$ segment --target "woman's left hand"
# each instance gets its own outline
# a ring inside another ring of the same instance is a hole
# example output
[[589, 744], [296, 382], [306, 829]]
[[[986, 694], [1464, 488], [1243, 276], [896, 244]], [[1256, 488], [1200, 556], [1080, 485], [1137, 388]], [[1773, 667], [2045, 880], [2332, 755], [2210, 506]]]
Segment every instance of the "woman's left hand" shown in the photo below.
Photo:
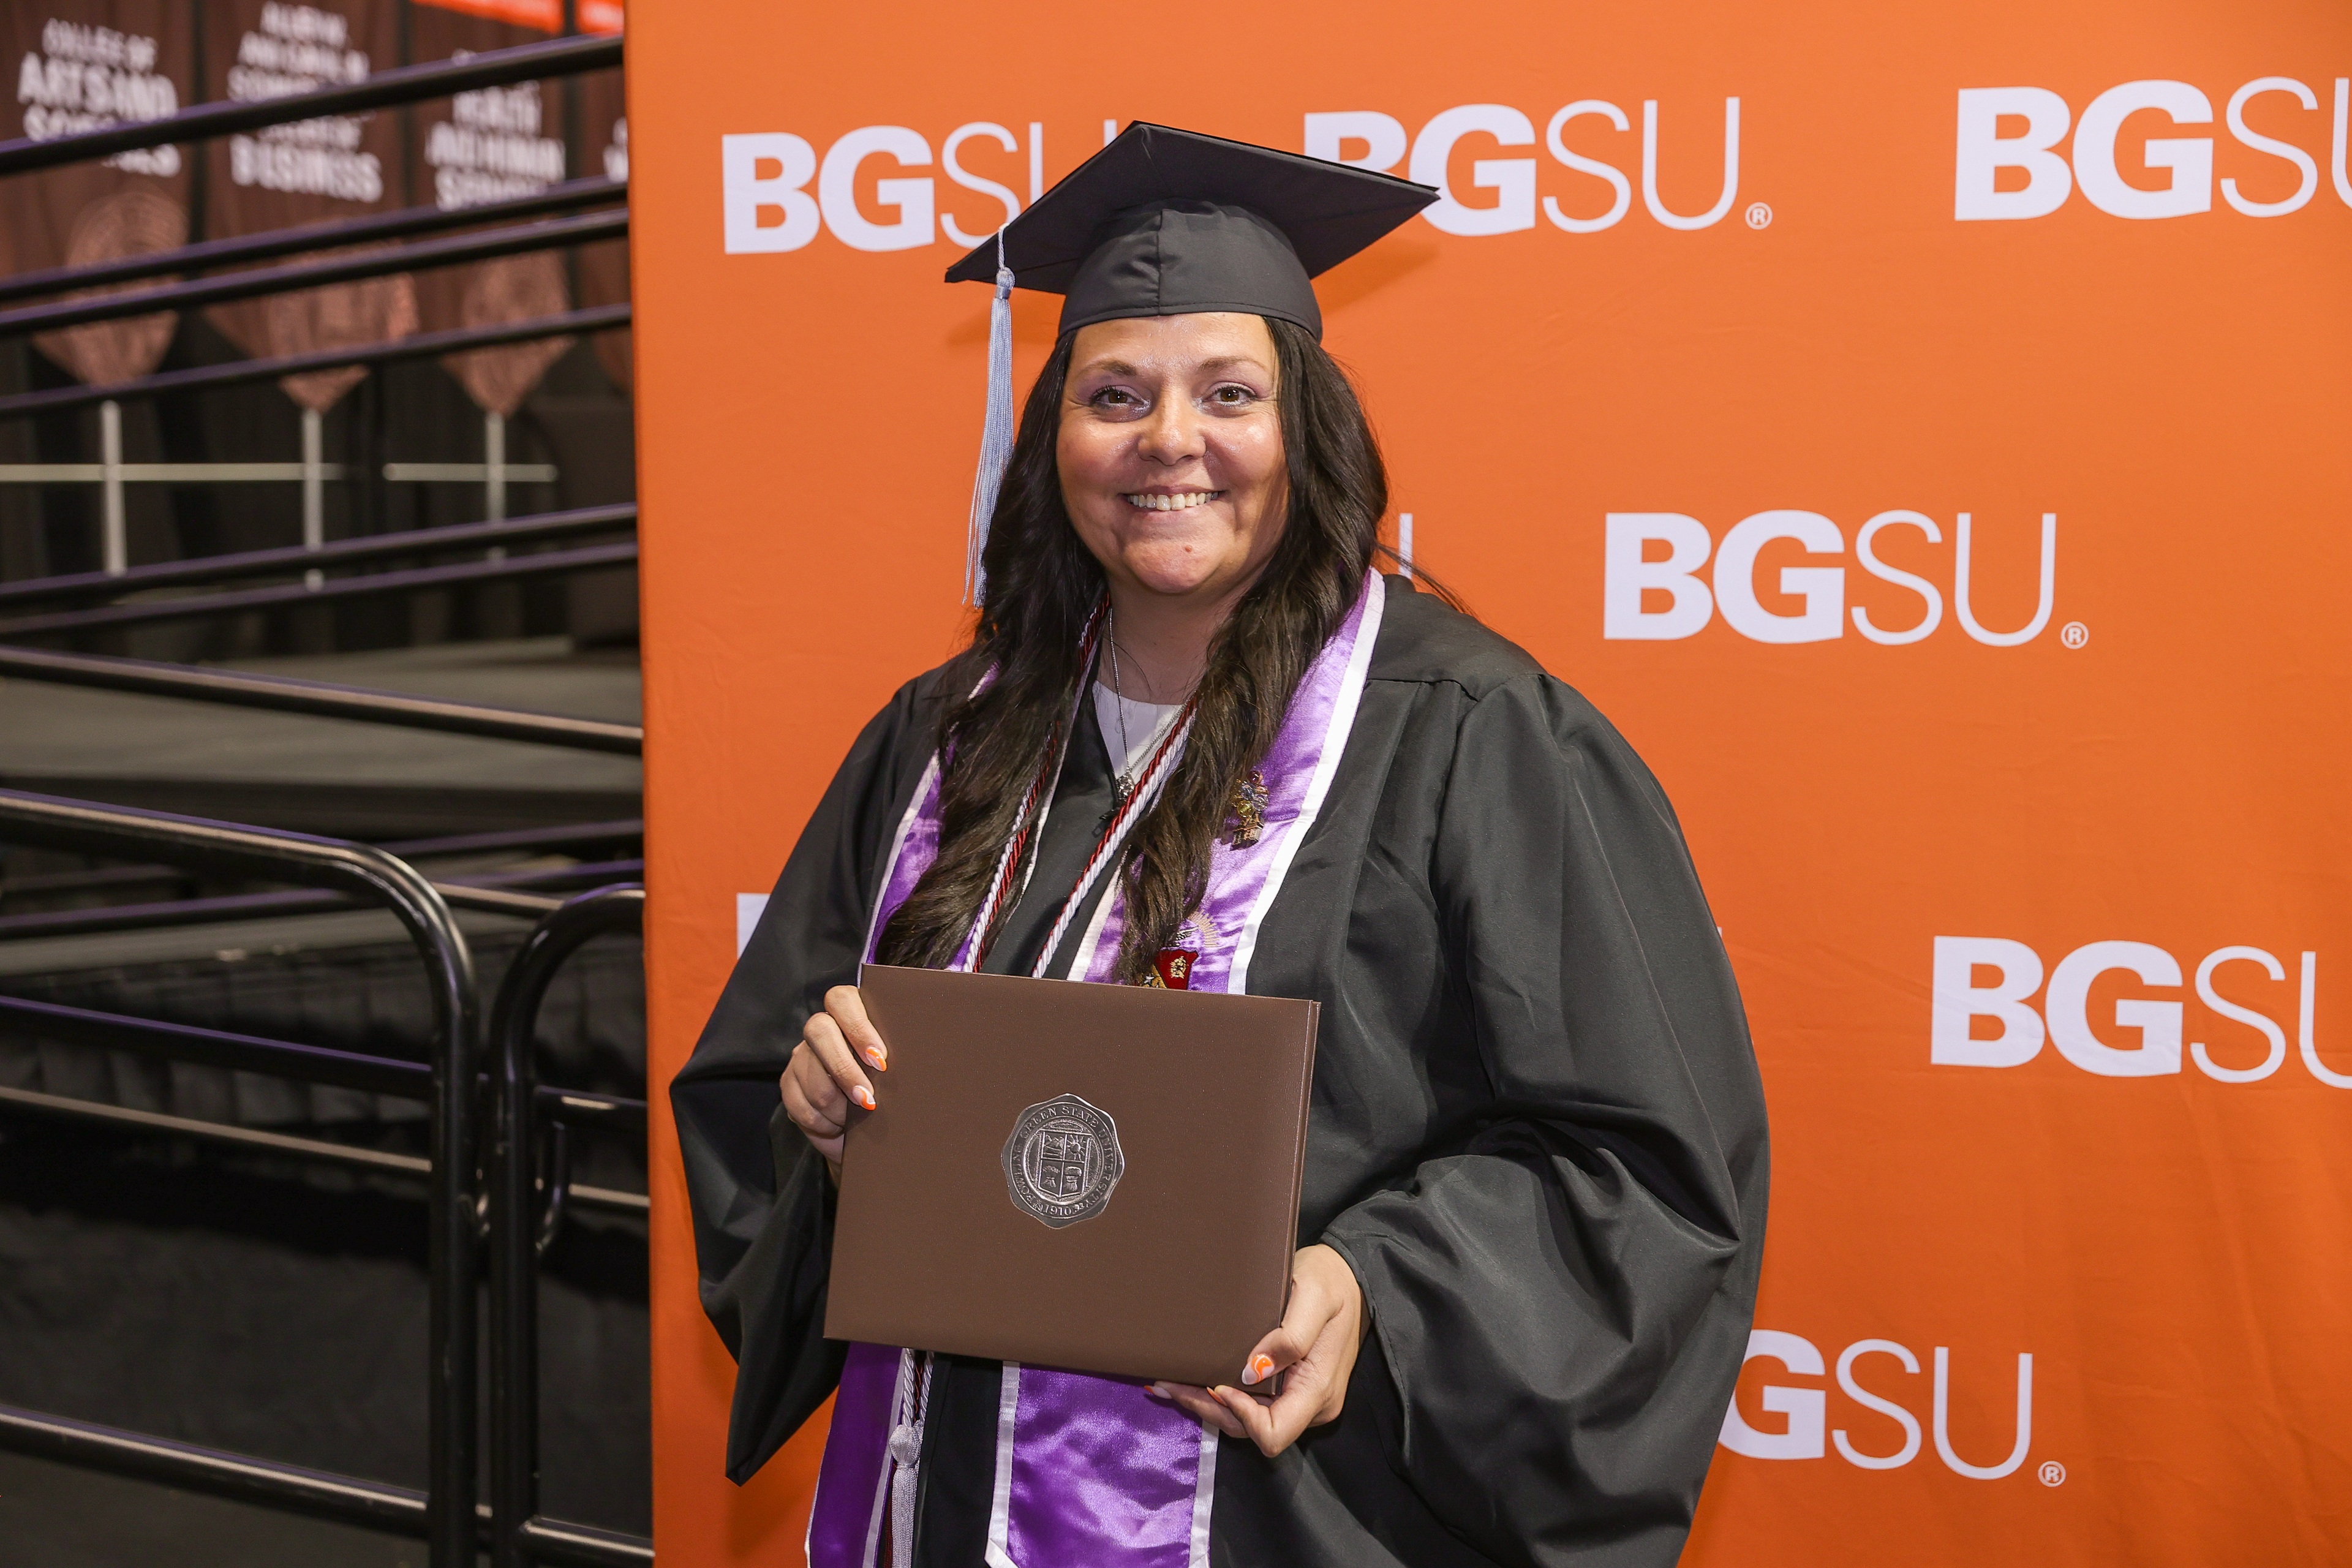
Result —
[[[1253, 1350], [1241, 1374], [1244, 1386], [1222, 1385], [1210, 1389], [1162, 1382], [1152, 1384], [1153, 1391], [1227, 1436], [1252, 1440], [1269, 1458], [1287, 1448], [1308, 1426], [1330, 1422], [1339, 1416], [1365, 1328], [1361, 1288], [1346, 1258], [1328, 1246], [1315, 1244], [1294, 1254], [1291, 1299], [1282, 1322]], [[1247, 1391], [1247, 1385], [1263, 1383], [1278, 1372], [1286, 1374], [1281, 1394], [1272, 1398]]]

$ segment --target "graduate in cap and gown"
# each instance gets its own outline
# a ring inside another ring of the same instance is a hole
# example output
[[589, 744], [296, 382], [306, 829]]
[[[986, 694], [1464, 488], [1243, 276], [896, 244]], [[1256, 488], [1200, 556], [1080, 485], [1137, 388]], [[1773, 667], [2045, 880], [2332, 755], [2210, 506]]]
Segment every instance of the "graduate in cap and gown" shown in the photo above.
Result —
[[[1733, 976], [1671, 805], [1633, 748], [1583, 697], [1439, 595], [1375, 568], [1387, 480], [1356, 394], [1325, 351], [1311, 279], [1408, 219], [1437, 193], [1380, 174], [1150, 124], [1135, 124], [948, 274], [994, 284], [991, 410], [972, 511], [977, 629], [963, 654], [906, 684], [859, 735], [797, 844], [694, 1054], [671, 1088], [696, 1225], [703, 1304], [740, 1364], [726, 1460], [740, 1482], [837, 1393], [808, 1540], [814, 1568], [1199, 1568], [1229, 1565], [1670, 1565], [1680, 1554], [1748, 1341], [1764, 1236], [1768, 1164], [1764, 1099]], [[835, 1186], [848, 1109], [888, 1096], [887, 1053], [855, 989], [862, 961], [1317, 999], [1322, 1003], [1291, 1300], [1281, 1325], [1217, 1388], [1139, 1384], [822, 1337]], [[1015, 285], [1064, 293], [1060, 336], [1013, 431], [1007, 299]]]

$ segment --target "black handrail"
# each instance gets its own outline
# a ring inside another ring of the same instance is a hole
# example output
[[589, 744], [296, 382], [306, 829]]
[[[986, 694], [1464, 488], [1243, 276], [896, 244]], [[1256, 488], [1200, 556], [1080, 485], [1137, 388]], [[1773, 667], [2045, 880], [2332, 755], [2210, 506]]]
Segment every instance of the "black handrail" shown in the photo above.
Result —
[[490, 1028], [491, 1121], [488, 1169], [490, 1274], [490, 1503], [493, 1568], [526, 1568], [543, 1553], [551, 1561], [583, 1561], [549, 1550], [572, 1527], [539, 1517], [537, 1267], [541, 1240], [535, 1213], [538, 1107], [534, 1037], [535, 1018], [551, 976], [569, 955], [598, 934], [642, 931], [646, 894], [642, 886], [622, 885], [581, 893], [541, 921], [512, 961], [492, 1005]]
[[529, 847], [559, 847], [589, 844], [613, 844], [642, 839], [645, 832], [642, 817], [485, 832], [390, 842], [381, 847], [405, 858]]
[[[527, 848], [561, 848], [592, 844], [607, 845], [643, 840], [643, 820], [632, 818], [382, 842], [378, 847], [413, 862], [422, 858]], [[7, 900], [27, 894], [75, 892], [162, 880], [185, 880], [183, 873], [163, 866], [118, 865], [106, 868], [0, 878], [0, 909], [5, 909]]]
[[534, 1103], [549, 1117], [581, 1125], [630, 1132], [642, 1136], [648, 1128], [646, 1105], [643, 1100], [541, 1085], [535, 1089]]
[[0, 789], [0, 841], [110, 858], [157, 860], [210, 872], [319, 887], [360, 896], [391, 910], [406, 927], [427, 969], [434, 1024], [430, 1140], [432, 1197], [428, 1213], [429, 1320], [427, 1543], [433, 1568], [460, 1568], [472, 1563], [476, 1478], [476, 1251], [473, 1124], [478, 1043], [471, 952], [441, 894], [408, 864], [372, 846]]
[[328, 1142], [252, 1127], [199, 1120], [77, 1098], [0, 1086], [0, 1107], [60, 1120], [101, 1125], [136, 1133], [182, 1137], [295, 1158], [431, 1179], [431, 1161], [421, 1157], [353, 1144]]
[[558, 183], [530, 195], [466, 208], [413, 207], [381, 214], [221, 238], [78, 267], [61, 267], [0, 278], [0, 302], [268, 260], [289, 255], [378, 242], [543, 216], [626, 199], [627, 181], [598, 176]]
[[517, 1531], [541, 1562], [587, 1568], [624, 1568], [632, 1564], [649, 1564], [656, 1561], [651, 1541], [627, 1533], [534, 1516], [524, 1521]]
[[[0, 1034], [28, 1036], [110, 1050], [127, 1050], [153, 1057], [425, 1102], [432, 1100], [431, 1068], [423, 1062], [367, 1055], [178, 1023], [116, 1014], [18, 996], [0, 995]], [[534, 1095], [550, 1118], [577, 1121], [581, 1125], [642, 1134], [647, 1127], [646, 1102], [625, 1097], [540, 1086]]]
[[357, 536], [310, 546], [289, 546], [203, 556], [131, 567], [121, 573], [85, 572], [0, 583], [0, 608], [51, 602], [71, 603], [115, 597], [154, 588], [233, 581], [244, 578], [289, 575], [398, 557], [499, 549], [632, 527], [639, 515], [635, 501], [488, 521]]
[[427, 63], [376, 73], [362, 80], [269, 100], [204, 103], [158, 120], [120, 125], [47, 141], [20, 140], [0, 143], [0, 176], [114, 155], [126, 151], [206, 138], [268, 126], [427, 100], [524, 79], [561, 77], [621, 66], [624, 39], [614, 36], [569, 37], [481, 53], [465, 59]]
[[632, 542], [507, 556], [503, 559], [379, 573], [326, 580], [314, 589], [301, 584], [149, 600], [83, 610], [60, 611], [0, 621], [0, 639], [173, 620], [209, 618], [334, 599], [400, 595], [474, 583], [560, 574], [635, 563], [639, 546]]
[[[345, 895], [302, 889], [96, 906], [0, 915], [0, 941], [83, 935], [311, 914], [355, 907]], [[604, 885], [617, 879], [643, 875], [642, 859], [436, 879], [433, 884], [453, 907], [536, 920], [561, 905], [562, 900], [532, 889]]]
[[[106, 1426], [0, 1406], [0, 1447], [82, 1468], [99, 1468], [390, 1533], [421, 1537], [427, 1521], [427, 1495], [409, 1489], [220, 1451]], [[651, 1544], [641, 1538], [576, 1524], [533, 1520], [527, 1528], [544, 1562], [601, 1567], [653, 1563]], [[478, 1511], [478, 1538], [487, 1535], [488, 1517]]]
[[429, 1505], [427, 1495], [407, 1488], [322, 1472], [58, 1416], [0, 1406], [0, 1447], [76, 1467], [106, 1470], [353, 1525], [413, 1536], [425, 1534]]
[[454, 907], [530, 919], [550, 911], [561, 901], [547, 896], [488, 887], [474, 886], [453, 882], [434, 884], [446, 901]]
[[22, 334], [175, 310], [188, 310], [222, 302], [399, 273], [419, 272], [519, 254], [622, 238], [627, 235], [629, 217], [625, 208], [428, 240], [410, 246], [300, 262], [0, 312], [0, 335]]
[[[142, 1110], [128, 1107], [0, 1086], [0, 1107], [58, 1119], [103, 1125], [138, 1133], [155, 1133], [264, 1152], [306, 1161], [384, 1171], [429, 1180], [432, 1167], [427, 1159], [369, 1147], [277, 1132], [263, 1129]], [[568, 1192], [579, 1205], [641, 1216], [650, 1210], [646, 1194], [573, 1183]], [[575, 1092], [541, 1089], [540, 1101], [551, 1107], [551, 1114], [577, 1110]], [[614, 1101], [619, 1107], [638, 1106], [637, 1126], [642, 1127], [642, 1101]], [[625, 1113], [614, 1118], [614, 1126], [630, 1126]]]
[[616, 303], [491, 326], [428, 332], [380, 343], [224, 363], [159, 374], [108, 384], [68, 386], [0, 397], [0, 417], [22, 417], [105, 402], [249, 384], [320, 370], [362, 365], [373, 366], [526, 341], [599, 331], [630, 325], [632, 307]]
[[268, 710], [291, 712], [632, 756], [642, 754], [643, 732], [640, 725], [551, 714], [220, 668], [0, 646], [0, 678], [102, 689]]
[[430, 1102], [432, 1072], [426, 1064], [309, 1046], [189, 1025], [121, 1015], [16, 996], [0, 995], [0, 1033], [25, 1034], [105, 1049], [128, 1049], [176, 1060]]

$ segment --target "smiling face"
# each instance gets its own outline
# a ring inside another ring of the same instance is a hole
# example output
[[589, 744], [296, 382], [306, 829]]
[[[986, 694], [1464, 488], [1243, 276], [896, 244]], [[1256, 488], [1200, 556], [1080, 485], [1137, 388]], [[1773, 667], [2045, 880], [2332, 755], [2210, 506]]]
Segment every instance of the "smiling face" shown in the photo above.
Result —
[[1265, 567], [1282, 534], [1287, 499], [1285, 448], [1276, 408], [1276, 350], [1263, 318], [1221, 312], [1117, 320], [1083, 327], [1076, 336], [1064, 396], [1056, 457], [1065, 506], [1084, 544], [1103, 566], [1118, 600], [1139, 592], [1198, 604], [1227, 602], [1244, 593]]

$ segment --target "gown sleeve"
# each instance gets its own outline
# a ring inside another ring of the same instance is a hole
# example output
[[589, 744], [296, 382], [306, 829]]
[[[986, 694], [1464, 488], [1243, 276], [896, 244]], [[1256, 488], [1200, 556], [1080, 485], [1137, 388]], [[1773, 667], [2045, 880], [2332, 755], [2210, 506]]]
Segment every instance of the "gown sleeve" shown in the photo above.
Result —
[[1465, 1135], [1427, 1152], [1411, 1173], [1339, 1214], [1322, 1237], [1354, 1267], [1400, 1411], [1392, 1440], [1405, 1479], [1450, 1531], [1495, 1563], [1515, 1564], [1672, 1563], [1680, 1551], [1740, 1363], [1752, 1313], [1764, 1226], [1768, 1163], [1763, 1095], [1732, 973], [1671, 806], [1632, 748], [1580, 697], [1550, 677], [1531, 674], [1499, 684], [1464, 715], [1433, 844], [1431, 874], [1454, 1005], [1465, 1009], [1488, 1099]]
[[929, 750], [920, 681], [909, 683], [859, 736], [805, 826], [689, 1060], [670, 1086], [671, 1101], [692, 1210], [702, 1305], [739, 1365], [730, 1426], [726, 1473], [740, 1484], [820, 1405], [836, 1384], [845, 1348], [822, 1338], [835, 1197], [824, 1162], [782, 1110], [778, 1080], [805, 1022], [831, 986], [855, 982], [883, 859]]

